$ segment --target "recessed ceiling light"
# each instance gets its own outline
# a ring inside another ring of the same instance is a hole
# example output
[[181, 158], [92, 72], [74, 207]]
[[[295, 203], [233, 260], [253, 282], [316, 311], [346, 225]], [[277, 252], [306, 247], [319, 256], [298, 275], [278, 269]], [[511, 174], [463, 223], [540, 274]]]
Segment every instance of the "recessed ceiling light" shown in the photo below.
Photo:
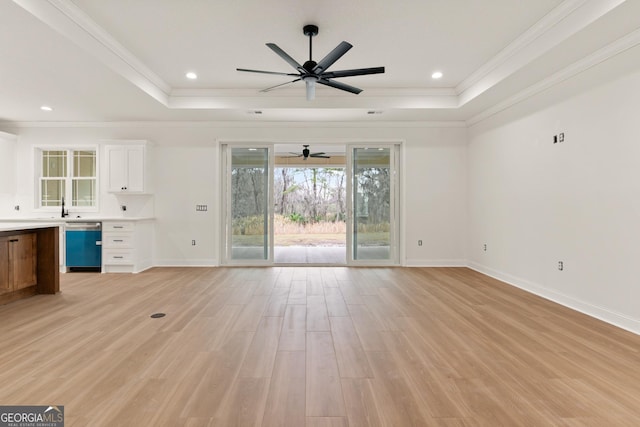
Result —
[[443, 73], [439, 71], [436, 71], [430, 76], [434, 79], [439, 79], [443, 77]]
[[188, 72], [185, 74], [186, 78], [193, 80], [197, 79], [198, 76], [197, 75], [195, 72]]
[[45, 105], [42, 105], [40, 108], [41, 110], [51, 112], [49, 111], [53, 111], [53, 108], [49, 106]]

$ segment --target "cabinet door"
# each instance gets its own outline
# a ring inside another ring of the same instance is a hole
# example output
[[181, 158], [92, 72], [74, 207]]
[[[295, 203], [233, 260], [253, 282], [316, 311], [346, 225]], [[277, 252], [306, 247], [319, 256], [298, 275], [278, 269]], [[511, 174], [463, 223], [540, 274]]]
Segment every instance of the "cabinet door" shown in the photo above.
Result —
[[144, 146], [136, 146], [134, 147], [127, 147], [127, 191], [144, 192], [145, 188], [144, 189], [145, 164], [144, 159], [145, 157]]
[[13, 287], [9, 274], [10, 267], [9, 250], [9, 237], [0, 237], [0, 294], [12, 291]]
[[108, 147], [106, 151], [108, 164], [108, 191], [115, 192], [125, 191], [127, 184], [127, 153], [125, 147]]
[[37, 237], [35, 233], [29, 233], [15, 236], [10, 239], [10, 255], [13, 277], [13, 289], [16, 290], [35, 285], [37, 284]]

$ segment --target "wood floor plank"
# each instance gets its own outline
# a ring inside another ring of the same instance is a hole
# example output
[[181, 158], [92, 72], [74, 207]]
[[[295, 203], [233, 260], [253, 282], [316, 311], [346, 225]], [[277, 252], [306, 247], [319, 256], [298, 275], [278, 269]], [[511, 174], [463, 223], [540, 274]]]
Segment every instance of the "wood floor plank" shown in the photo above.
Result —
[[348, 427], [349, 425], [348, 421], [346, 417], [306, 417], [306, 427]]
[[278, 352], [277, 354], [273, 376], [271, 382], [262, 425], [266, 427], [277, 426], [303, 426], [305, 422], [306, 400], [306, 356], [304, 350], [294, 352]]
[[373, 318], [370, 314], [368, 308], [364, 305], [350, 305], [348, 308], [350, 315], [350, 317], [353, 322], [364, 350], [367, 351], [386, 351], [387, 349], [381, 334], [380, 333], [382, 328], [377, 326]]
[[257, 295], [259, 296], [251, 296], [247, 299], [247, 303], [242, 305], [242, 309], [237, 318], [233, 328], [234, 331], [255, 331], [260, 323], [264, 311], [269, 302], [270, 298], [269, 296]]
[[[213, 418], [217, 412], [220, 405], [224, 400], [236, 379], [241, 368], [243, 361], [253, 339], [253, 334], [249, 332], [237, 332], [230, 338], [220, 350], [210, 353], [209, 364], [206, 369], [201, 373], [201, 377], [193, 385], [192, 392], [183, 407], [179, 417]], [[177, 378], [177, 375], [169, 378]], [[208, 354], [204, 353], [201, 357]]]
[[301, 305], [287, 305], [285, 311], [284, 319], [278, 347], [278, 351], [305, 351], [306, 347], [306, 322], [307, 310], [305, 306]]
[[269, 382], [269, 378], [240, 378], [234, 382], [228, 396], [221, 405], [215, 418], [211, 424], [213, 426], [225, 427], [242, 426], [257, 426], [261, 425], [267, 399]]
[[274, 364], [279, 343], [279, 339], [282, 329], [283, 317], [263, 317], [253, 337], [251, 344], [247, 353], [239, 375], [240, 378], [270, 378], [272, 374]]
[[337, 362], [332, 338], [330, 332], [307, 332], [306, 364], [306, 415], [323, 417], [346, 416]]
[[292, 280], [291, 285], [290, 293], [289, 295], [288, 304], [299, 304], [303, 305], [307, 303], [307, 285], [305, 280]]
[[[227, 268], [155, 268], [136, 275], [79, 273], [61, 274], [61, 294], [39, 296], [0, 306], [0, 402], [13, 404], [54, 403], [65, 404], [66, 425], [108, 427], [115, 425], [157, 426], [269, 425], [348, 426], [512, 426], [527, 425], [600, 426], [633, 426], [640, 417], [640, 337], [465, 268], [367, 268], [305, 267]], [[154, 311], [167, 314], [158, 320], [149, 317]]]
[[337, 287], [329, 287], [325, 288], [325, 301], [327, 306], [328, 316], [333, 317], [349, 316], [349, 311], [341, 292], [339, 288]]
[[361, 344], [357, 333], [350, 318], [346, 317], [330, 317], [331, 332], [335, 348], [337, 360], [341, 378], [372, 378], [373, 376], [369, 363]]
[[315, 295], [307, 297], [307, 331], [330, 331], [330, 326], [327, 309], [324, 296]]
[[409, 379], [401, 372], [401, 367], [389, 352], [368, 352], [367, 356], [371, 365], [379, 392], [375, 395], [389, 397], [393, 403], [390, 408], [388, 408], [386, 416], [393, 420], [399, 419], [400, 424], [391, 424], [394, 425], [428, 425], [428, 420], [431, 418], [427, 408], [422, 407], [420, 400], [409, 385]]

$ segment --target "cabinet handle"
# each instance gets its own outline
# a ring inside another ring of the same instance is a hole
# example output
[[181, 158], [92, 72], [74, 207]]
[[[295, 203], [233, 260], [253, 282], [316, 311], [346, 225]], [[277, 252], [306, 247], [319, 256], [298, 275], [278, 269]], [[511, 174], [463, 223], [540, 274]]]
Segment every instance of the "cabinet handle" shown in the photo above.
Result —
[[114, 229], [121, 229], [125, 227], [122, 226], [113, 226]]
[[117, 259], [123, 259], [123, 256], [115, 256], [112, 258]]
[[123, 239], [114, 239], [113, 242], [123, 242]]
[[17, 242], [20, 240], [18, 239], [10, 239], [9, 242]]

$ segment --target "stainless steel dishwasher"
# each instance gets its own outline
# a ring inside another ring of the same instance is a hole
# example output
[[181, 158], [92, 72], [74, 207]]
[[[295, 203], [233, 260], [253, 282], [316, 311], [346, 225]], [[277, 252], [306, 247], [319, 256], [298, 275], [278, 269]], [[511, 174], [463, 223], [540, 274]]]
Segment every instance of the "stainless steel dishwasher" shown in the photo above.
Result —
[[66, 268], [71, 271], [100, 271], [101, 267], [102, 253], [102, 222], [74, 222], [66, 222], [65, 241]]

